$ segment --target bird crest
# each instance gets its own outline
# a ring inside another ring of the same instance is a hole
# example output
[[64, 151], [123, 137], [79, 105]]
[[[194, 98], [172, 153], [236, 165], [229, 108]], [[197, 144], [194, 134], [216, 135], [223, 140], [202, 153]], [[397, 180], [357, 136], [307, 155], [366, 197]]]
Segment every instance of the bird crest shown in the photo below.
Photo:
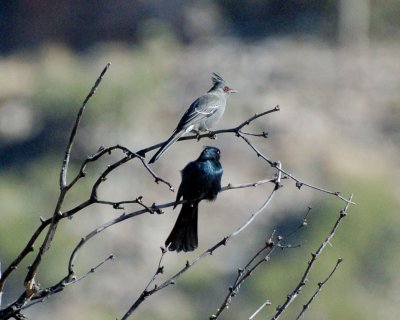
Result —
[[224, 83], [226, 82], [218, 73], [214, 72], [212, 75], [212, 80], [214, 84], [220, 83]]

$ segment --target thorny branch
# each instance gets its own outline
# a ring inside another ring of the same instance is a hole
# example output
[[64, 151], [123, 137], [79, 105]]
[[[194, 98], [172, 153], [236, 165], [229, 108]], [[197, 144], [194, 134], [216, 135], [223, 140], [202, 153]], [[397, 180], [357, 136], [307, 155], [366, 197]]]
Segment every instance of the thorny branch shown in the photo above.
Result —
[[[233, 284], [229, 287], [229, 291], [227, 295], [221, 305], [217, 310], [217, 312], [209, 317], [210, 320], [217, 320], [224, 310], [228, 308], [232, 300], [238, 293], [241, 286], [246, 279], [252, 275], [255, 270], [265, 262], [269, 261], [270, 257], [273, 252], [282, 241], [282, 237], [278, 236], [276, 239], [276, 242], [274, 242], [274, 231], [270, 238], [266, 242], [263, 248], [260, 249], [249, 261], [244, 268], [238, 268], [238, 274]], [[261, 255], [263, 256], [252, 266], [251, 266], [254, 261]]]
[[78, 128], [80, 123], [87, 103], [96, 91], [105, 74], [110, 67], [111, 63], [107, 63], [103, 70], [83, 102], [81, 107], [78, 112], [73, 128], [70, 135], [69, 141], [67, 145], [63, 162], [60, 174], [60, 189], [66, 188], [67, 184], [67, 174], [70, 157], [73, 145], [74, 144]]
[[[274, 241], [275, 229], [265, 244], [248, 262], [244, 267], [238, 269], [238, 274], [232, 285], [229, 288], [228, 293], [221, 305], [217, 310], [217, 311], [214, 315], [210, 316], [210, 320], [214, 320], [218, 318], [225, 309], [227, 309], [233, 297], [235, 297], [239, 292], [240, 287], [246, 279], [252, 275], [256, 269], [257, 269], [263, 264], [270, 261], [271, 254], [278, 248], [282, 249], [291, 248], [295, 247], [291, 245], [282, 245], [283, 238], [288, 239], [297, 233], [302, 228], [307, 227], [307, 217], [311, 210], [311, 208], [309, 207], [301, 223], [290, 233], [284, 237], [279, 235], [276, 237], [276, 241]], [[263, 303], [263, 308], [271, 303], [267, 299], [268, 303]], [[261, 309], [260, 308], [251, 316], [255, 316]], [[254, 262], [258, 257], [262, 256], [255, 264]]]
[[[76, 176], [68, 184], [67, 175], [71, 154], [81, 120], [87, 104], [96, 91], [110, 66], [109, 62], [103, 70], [81, 105], [74, 123], [66, 149], [60, 173], [60, 192], [52, 216], [46, 219], [40, 217], [40, 223], [25, 246], [0, 277], [0, 297], [6, 281], [10, 275], [30, 252], [34, 251], [34, 245], [42, 233], [48, 228], [46, 235], [35, 258], [30, 266], [25, 279], [25, 290], [18, 299], [0, 311], [0, 319], [23, 318], [21, 311], [37, 303], [42, 302], [51, 295], [61, 291], [67, 286], [83, 279], [95, 271], [107, 261], [113, 259], [111, 255], [78, 279], [73, 269], [77, 253], [91, 238], [113, 225], [144, 213], [162, 213], [162, 209], [173, 206], [175, 202], [148, 205], [144, 204], [142, 197], [115, 202], [98, 198], [98, 189], [111, 173], [116, 169], [133, 159], [138, 159], [157, 183], [162, 182], [173, 192], [173, 185], [158, 175], [145, 161], [146, 153], [159, 147], [164, 143], [159, 143], [141, 150], [134, 152], [123, 146], [117, 145], [106, 148], [102, 147], [95, 153], [84, 160]], [[49, 249], [56, 231], [59, 221], [72, 216], [93, 204], [109, 205], [116, 209], [123, 209], [123, 204], [138, 204], [142, 209], [129, 213], [124, 213], [118, 217], [101, 225], [83, 238], [72, 252], [68, 266], [68, 273], [64, 278], [54, 285], [42, 290], [35, 281], [36, 274], [43, 257]], [[167, 287], [198, 262], [215, 251], [241, 232], [267, 207], [276, 192], [280, 187], [281, 179], [289, 178], [295, 181], [298, 188], [304, 186], [333, 195], [347, 202], [346, 210], [352, 199], [347, 200], [338, 192], [334, 192], [305, 183], [283, 169], [280, 162], [270, 160], [267, 156], [263, 155], [247, 137], [257, 137], [268, 138], [268, 133], [264, 131], [259, 133], [244, 132], [242, 129], [258, 118], [280, 110], [278, 105], [274, 108], [254, 115], [237, 126], [233, 128], [219, 130], [206, 134], [182, 137], [177, 141], [207, 138], [212, 138], [219, 134], [232, 133], [240, 138], [272, 167], [278, 171], [273, 179], [266, 179], [250, 183], [235, 185], [229, 184], [221, 190], [224, 191], [234, 189], [255, 187], [268, 183], [273, 183], [275, 187], [258, 210], [253, 213], [241, 226], [193, 260], [189, 262], [173, 276], [159, 285], [155, 285], [153, 289], [149, 289], [151, 284], [156, 280], [157, 275], [163, 272], [162, 260], [166, 252], [163, 248], [162, 253], [156, 272], [140, 296], [122, 318], [127, 319], [147, 297]], [[123, 157], [109, 165], [100, 174], [92, 186], [89, 198], [69, 210], [63, 210], [64, 200], [69, 190], [73, 188], [78, 181], [85, 177], [88, 165], [117, 150], [122, 151]], [[278, 241], [273, 248], [286, 248]], [[312, 265], [314, 260], [309, 264]], [[329, 280], [330, 276], [324, 283]]]
[[[74, 276], [72, 268], [75, 257], [78, 251], [87, 241], [100, 232], [114, 224], [147, 212], [154, 213], [162, 213], [161, 209], [173, 206], [175, 202], [159, 205], [145, 206], [139, 197], [133, 200], [127, 200], [116, 202], [98, 199], [97, 192], [100, 185], [106, 181], [107, 177], [112, 171], [134, 158], [138, 158], [142, 163], [148, 172], [152, 175], [156, 182], [161, 182], [167, 185], [171, 191], [173, 189], [172, 185], [167, 181], [157, 176], [155, 172], [147, 165], [142, 156], [151, 150], [155, 149], [157, 145], [139, 151], [135, 153], [120, 145], [116, 145], [108, 148], [101, 147], [96, 153], [86, 158], [83, 162], [77, 174], [70, 183], [65, 185], [61, 190], [59, 199], [56, 206], [55, 214], [50, 218], [46, 219], [40, 218], [41, 223], [32, 236], [25, 247], [17, 257], [4, 272], [3, 276], [0, 280], [0, 289], [4, 285], [5, 281], [12, 272], [27, 255], [34, 250], [34, 244], [42, 232], [50, 225], [50, 230], [52, 230], [52, 235], [44, 242], [49, 246], [55, 231], [57, 225], [60, 220], [72, 216], [87, 207], [95, 203], [100, 204], [109, 205], [116, 209], [122, 209], [122, 205], [128, 203], [135, 203], [140, 205], [145, 208], [128, 214], [124, 214], [117, 218], [101, 226], [85, 237], [75, 249], [70, 259], [68, 279]], [[102, 157], [110, 154], [116, 150], [121, 150], [125, 155], [124, 157], [110, 165], [103, 171], [93, 185], [90, 197], [82, 203], [71, 209], [62, 212], [61, 209], [65, 195], [80, 179], [86, 176], [87, 165], [96, 161]], [[26, 278], [27, 287], [27, 291], [23, 294], [10, 306], [14, 309], [19, 310], [29, 301], [38, 299], [60, 291], [58, 285], [56, 290], [40, 289], [34, 281], [34, 277], [36, 270], [40, 263], [45, 250], [39, 252], [34, 264], [34, 268], [31, 267]], [[213, 134], [229, 132], [234, 132], [263, 115], [280, 110], [275, 108], [268, 111], [253, 116], [235, 128], [221, 130]], [[253, 187], [273, 181], [276, 179], [270, 179], [239, 185], [227, 185], [224, 190]], [[0, 316], [7, 313], [10, 308], [6, 308], [7, 310], [0, 310]], [[184, 137], [183, 140], [199, 138], [194, 136], [192, 137]], [[82, 114], [80, 114], [76, 121], [79, 122]], [[103, 72], [99, 78], [103, 76]], [[97, 81], [97, 85], [101, 82]], [[89, 99], [85, 99], [86, 103]]]
[[[287, 177], [295, 181], [296, 185], [297, 188], [301, 189], [301, 187], [305, 186], [315, 190], [335, 196], [346, 202], [349, 202], [349, 200], [342, 196], [340, 192], [336, 191], [336, 192], [321, 188], [308, 183], [302, 181], [298, 178], [297, 178], [292, 174], [281, 168], [278, 168], [279, 171]], [[277, 162], [273, 161], [261, 153], [249, 139], [244, 136], [244, 133], [243, 133], [239, 131], [238, 130], [237, 135], [245, 141], [256, 153], [256, 154], [270, 164], [271, 167], [273, 167], [277, 168]], [[351, 205], [356, 203], [350, 201]]]
[[89, 276], [89, 275], [94, 273], [107, 262], [116, 258], [111, 254], [105, 259], [93, 267], [79, 278], [73, 277], [68, 276], [64, 278], [56, 284], [50, 287], [40, 291], [40, 293], [36, 294], [34, 298], [28, 303], [23, 306], [20, 310], [26, 309], [30, 307], [35, 304], [44, 302], [47, 299], [53, 294], [60, 292], [70, 285], [75, 284], [79, 282]]
[[341, 262], [342, 264], [343, 260], [342, 258], [339, 258], [336, 263], [333, 269], [326, 279], [323, 281], [318, 283], [317, 285], [317, 289], [312, 296], [307, 302], [308, 303], [304, 304], [302, 310], [296, 318], [296, 320], [299, 320], [304, 314], [314, 300], [320, 292], [321, 291], [323, 286], [328, 282], [336, 271], [340, 264]]
[[[172, 184], [158, 176], [148, 166], [143, 160], [146, 153], [162, 145], [162, 142], [135, 152], [134, 152], [123, 146], [117, 145], [106, 148], [102, 147], [94, 154], [86, 158], [83, 162], [78, 173], [69, 184], [66, 183], [60, 194], [56, 207], [55, 213], [52, 218], [45, 219], [41, 218], [41, 223], [32, 236], [25, 247], [13, 262], [6, 268], [0, 281], [0, 293], [6, 280], [28, 254], [34, 250], [34, 244], [39, 236], [45, 229], [48, 226], [53, 223], [56, 225], [60, 220], [67, 217], [71, 217], [76, 213], [89, 206], [95, 203], [112, 205], [115, 208], [121, 208], [120, 204], [129, 203], [137, 203], [136, 200], [128, 200], [119, 202], [105, 201], [97, 199], [97, 191], [101, 183], [106, 182], [107, 175], [125, 163], [134, 158], [139, 158], [150, 174], [154, 177], [156, 182], [161, 182], [167, 185], [170, 190], [174, 190]], [[123, 158], [108, 166], [106, 170], [101, 173], [99, 177], [93, 185], [90, 198], [74, 208], [63, 212], [60, 211], [66, 193], [82, 178], [86, 177], [86, 169], [88, 164], [97, 161], [102, 157], [110, 154], [116, 150], [121, 150], [125, 155]], [[260, 117], [273, 112], [279, 111], [279, 106], [259, 114], [254, 115], [250, 118], [234, 128], [219, 130], [212, 133], [215, 135], [225, 133], [235, 133], [246, 125], [250, 124], [251, 122]], [[208, 134], [198, 136], [189, 136], [180, 138], [178, 141], [185, 140], [206, 138], [211, 136]], [[84, 108], [96, 89], [92, 88], [91, 92], [85, 100], [83, 106]], [[104, 70], [108, 70], [109, 64], [105, 68], [96, 82], [98, 87], [105, 72]], [[75, 123], [80, 123], [82, 113], [79, 114]], [[62, 171], [64, 170], [62, 174], [66, 176], [66, 170], [63, 163]], [[263, 180], [252, 184], [256, 185], [265, 183]], [[76, 131], [73, 136], [71, 147], [72, 148], [76, 133]], [[69, 157], [65, 156], [67, 166], [69, 162]], [[67, 153], [72, 151], [67, 146]], [[39, 264], [42, 254], [36, 264]], [[74, 125], [74, 130], [77, 130], [76, 125]], [[80, 112], [84, 110], [81, 106]]]
[[303, 287], [307, 284], [309, 275], [311, 271], [317, 260], [327, 245], [330, 243], [342, 221], [347, 215], [347, 211], [351, 202], [353, 195], [351, 195], [347, 202], [345, 207], [340, 212], [340, 214], [328, 236], [322, 243], [315, 253], [311, 253], [311, 259], [308, 263], [307, 267], [304, 273], [295, 289], [287, 296], [286, 301], [282, 305], [278, 307], [276, 312], [272, 320], [276, 320], [280, 318], [281, 315], [297, 297], [301, 292]]

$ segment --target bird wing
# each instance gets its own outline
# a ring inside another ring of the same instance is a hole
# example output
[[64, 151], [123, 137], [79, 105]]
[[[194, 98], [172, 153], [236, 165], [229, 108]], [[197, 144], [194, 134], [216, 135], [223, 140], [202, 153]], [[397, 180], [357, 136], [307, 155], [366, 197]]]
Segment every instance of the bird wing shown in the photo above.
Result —
[[179, 131], [188, 127], [193, 124], [198, 123], [205, 118], [210, 117], [216, 113], [220, 107], [220, 99], [219, 99], [213, 95], [205, 94], [194, 101], [190, 106], [182, 117], [178, 125], [176, 130]]
[[208, 177], [206, 171], [206, 167], [205, 162], [196, 160], [189, 163], [182, 171], [182, 180], [178, 191], [177, 200], [181, 197], [186, 200], [199, 200], [204, 197], [206, 192], [208, 181]]

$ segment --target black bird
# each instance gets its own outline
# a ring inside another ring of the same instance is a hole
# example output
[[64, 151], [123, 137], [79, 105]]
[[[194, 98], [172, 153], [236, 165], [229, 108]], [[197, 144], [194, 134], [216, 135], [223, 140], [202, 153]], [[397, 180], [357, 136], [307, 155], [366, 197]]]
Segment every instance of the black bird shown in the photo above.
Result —
[[188, 202], [183, 204], [175, 225], [165, 243], [169, 251], [192, 251], [197, 248], [198, 244], [197, 226], [198, 216], [198, 205], [200, 201], [204, 199], [209, 200], [215, 200], [221, 189], [221, 179], [223, 172], [222, 166], [219, 161], [220, 157], [220, 149], [208, 146], [203, 150], [198, 159], [187, 164], [181, 172], [182, 180], [178, 190], [176, 201], [177, 202], [182, 198]]

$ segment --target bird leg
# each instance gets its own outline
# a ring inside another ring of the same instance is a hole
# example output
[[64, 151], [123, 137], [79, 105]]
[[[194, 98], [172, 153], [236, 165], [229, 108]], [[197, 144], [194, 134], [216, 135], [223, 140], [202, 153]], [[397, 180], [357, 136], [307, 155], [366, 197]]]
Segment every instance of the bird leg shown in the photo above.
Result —
[[216, 140], [217, 138], [217, 136], [214, 131], [209, 130], [208, 133], [209, 140], [210, 139]]
[[194, 130], [191, 131], [194, 133], [195, 133], [197, 141], [198, 141], [202, 138], [201, 137], [200, 131]]

